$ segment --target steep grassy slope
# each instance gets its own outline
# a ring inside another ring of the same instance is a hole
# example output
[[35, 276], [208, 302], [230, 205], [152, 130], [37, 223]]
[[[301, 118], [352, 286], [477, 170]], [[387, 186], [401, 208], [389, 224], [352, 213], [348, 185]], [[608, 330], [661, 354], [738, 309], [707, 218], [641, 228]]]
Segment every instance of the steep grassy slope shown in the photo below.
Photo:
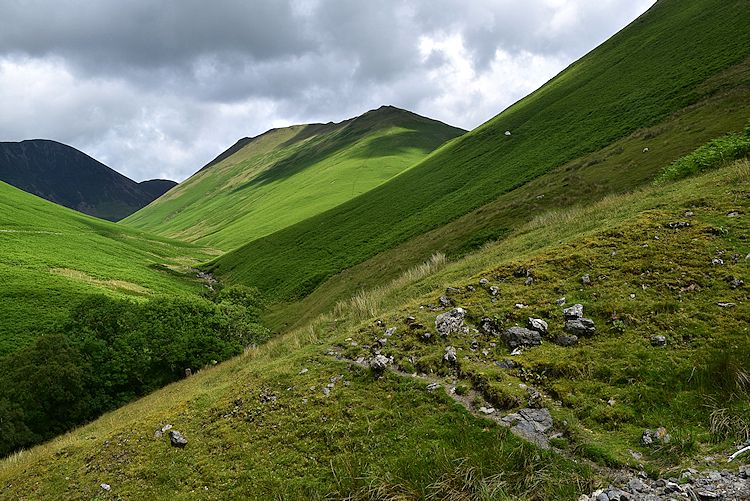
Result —
[[143, 298], [158, 294], [178, 295], [199, 292], [203, 286], [190, 275], [184, 274], [188, 267], [209, 256], [193, 245], [153, 236], [87, 216], [44, 200], [0, 182], [0, 301], [3, 305], [3, 313], [0, 317], [0, 355], [26, 344], [35, 337], [50, 329], [56, 321], [66, 317], [71, 307], [88, 295], [103, 293], [115, 297]]
[[164, 180], [154, 180], [138, 183], [122, 175], [74, 148], [54, 141], [44, 140], [29, 140], [20, 142], [0, 142], [0, 180], [28, 192], [69, 208], [104, 219], [117, 221], [143, 207], [173, 187], [176, 182]]
[[[607, 199], [588, 207], [543, 214], [499, 242], [452, 264], [418, 268], [391, 285], [358, 296], [335, 313], [235, 360], [171, 386], [54, 441], [0, 463], [0, 496], [12, 498], [144, 497], [170, 499], [288, 496], [316, 499], [326, 496], [487, 499], [572, 499], [609, 479], [599, 466], [637, 465], [654, 475], [669, 475], [676, 466], [695, 465], [707, 455], [720, 457], [748, 436], [741, 417], [747, 410], [747, 387], [741, 385], [750, 356], [746, 325], [747, 287], [733, 288], [730, 280], [750, 273], [745, 256], [750, 250], [750, 165], [745, 161], [700, 177]], [[526, 405], [529, 386], [540, 392], [538, 399], [554, 416], [554, 446], [580, 463], [524, 445], [496, 424], [498, 417]], [[527, 316], [544, 317], [551, 326], [541, 345], [512, 358], [500, 339], [471, 329], [487, 316], [502, 329], [525, 323]], [[561, 296], [569, 303], [581, 302], [598, 331], [572, 348], [552, 343], [562, 327]], [[449, 285], [451, 303], [466, 308], [469, 330], [424, 340], [440, 311], [429, 310]], [[388, 326], [397, 329], [379, 349], [402, 371], [417, 374], [416, 378], [388, 373], [380, 380], [348, 360], [371, 355], [370, 347]], [[649, 448], [639, 443], [643, 428], [667, 427], [673, 439], [668, 446]], [[429, 393], [424, 386], [433, 380], [456, 392], [470, 413], [490, 404], [497, 410], [488, 418], [476, 417], [451, 401], [442, 388]], [[185, 450], [171, 448], [166, 437], [156, 438], [153, 430], [170, 423], [190, 440]], [[442, 359], [448, 344], [458, 349], [455, 364]], [[652, 347], [650, 337], [657, 332], [666, 336], [666, 347]], [[504, 370], [494, 363], [511, 357], [516, 366]], [[691, 225], [674, 230], [667, 224], [685, 220]], [[590, 274], [592, 285], [581, 285], [582, 274]], [[98, 487], [102, 482], [112, 486], [108, 493]], [[735, 303], [733, 310], [717, 303]]]
[[[304, 297], [326, 279], [418, 235], [441, 226], [521, 186], [556, 167], [604, 147], [638, 129], [659, 123], [671, 115], [709, 97], [703, 88], [707, 80], [743, 61], [750, 52], [750, 12], [744, 0], [687, 2], [663, 0], [636, 21], [540, 89], [479, 128], [442, 147], [418, 165], [385, 184], [338, 207], [256, 241], [217, 259], [209, 268], [231, 281], [254, 284], [282, 299]], [[485, 240], [502, 235], [508, 228], [494, 227], [467, 238]]]
[[322, 212], [365, 192], [386, 181], [422, 159], [427, 153], [465, 131], [392, 107], [385, 106], [341, 123], [303, 125], [273, 130], [255, 138], [243, 139], [166, 196], [123, 221], [127, 225], [164, 235], [229, 250]]
[[451, 257], [458, 257], [504, 235], [541, 213], [574, 205], [590, 204], [611, 193], [623, 193], [649, 182], [669, 163], [705, 143], [726, 133], [742, 130], [750, 116], [750, 57], [711, 78], [699, 87], [701, 100], [650, 127], [642, 128], [602, 149], [569, 162], [440, 227], [406, 241], [332, 277], [301, 301], [276, 305], [267, 318], [268, 324], [278, 329], [301, 325], [332, 307], [335, 303], [375, 284], [394, 279], [411, 266], [424, 261], [434, 252], [441, 252]]

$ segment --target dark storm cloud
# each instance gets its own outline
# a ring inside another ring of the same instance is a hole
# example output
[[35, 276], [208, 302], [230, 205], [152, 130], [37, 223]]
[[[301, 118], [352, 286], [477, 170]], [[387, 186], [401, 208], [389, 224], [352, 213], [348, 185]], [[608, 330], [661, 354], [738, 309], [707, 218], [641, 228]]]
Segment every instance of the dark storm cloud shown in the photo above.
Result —
[[644, 11], [654, 0], [540, 0], [525, 2], [506, 0], [355, 1], [351, 0], [242, 0], [200, 1], [31, 0], [0, 2], [0, 140], [17, 140], [30, 137], [50, 137], [79, 147], [137, 179], [161, 176], [183, 179], [241, 136], [258, 134], [269, 128], [299, 122], [341, 120], [388, 102], [470, 129], [530, 91]]

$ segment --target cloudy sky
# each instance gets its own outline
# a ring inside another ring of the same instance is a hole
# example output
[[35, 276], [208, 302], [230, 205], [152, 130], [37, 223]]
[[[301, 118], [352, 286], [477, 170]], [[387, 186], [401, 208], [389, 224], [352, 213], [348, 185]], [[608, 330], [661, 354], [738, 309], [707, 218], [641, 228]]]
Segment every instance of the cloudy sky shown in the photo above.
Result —
[[471, 130], [539, 86], [649, 8], [655, 0], [227, 0], [87, 0], [0, 0], [0, 142], [44, 137], [70, 144], [138, 181], [159, 177], [183, 180], [237, 140], [271, 128], [298, 123], [340, 121], [388, 103]]

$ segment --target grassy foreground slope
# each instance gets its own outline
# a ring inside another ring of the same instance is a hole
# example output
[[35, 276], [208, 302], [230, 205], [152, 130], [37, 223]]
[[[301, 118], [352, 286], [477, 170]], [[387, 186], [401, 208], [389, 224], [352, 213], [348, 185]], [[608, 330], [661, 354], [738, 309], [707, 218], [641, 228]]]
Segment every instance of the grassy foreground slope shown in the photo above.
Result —
[[437, 147], [466, 131], [390, 106], [385, 106], [340, 123], [302, 125], [272, 130], [254, 138], [245, 138], [169, 193], [123, 221], [126, 225], [167, 236], [229, 250], [322, 212], [370, 190], [416, 163]]
[[209, 256], [193, 245], [157, 237], [78, 213], [24, 192], [0, 181], [0, 301], [3, 305], [3, 313], [0, 317], [0, 355], [25, 345], [38, 335], [48, 330], [59, 320], [67, 317], [70, 308], [87, 296], [97, 294], [142, 299], [157, 294], [175, 295], [197, 293], [203, 286], [190, 275], [184, 274], [188, 267]]
[[[324, 213], [246, 245], [217, 259], [210, 268], [229, 280], [255, 285], [284, 300], [306, 296], [326, 279], [418, 235], [441, 226], [521, 186], [556, 167], [604, 147], [638, 129], [653, 125], [707, 97], [700, 89], [708, 79], [743, 61], [750, 52], [750, 13], [744, 1], [707, 1], [685, 2], [662, 0], [636, 21], [540, 89], [484, 125], [437, 150], [417, 166], [365, 194]], [[506, 228], [495, 228], [488, 233], [476, 235], [486, 240], [502, 235]]]
[[[706, 455], [719, 459], [748, 437], [746, 367], [749, 362], [746, 287], [731, 288], [734, 277], [747, 277], [750, 246], [750, 165], [745, 161], [693, 179], [608, 198], [593, 206], [543, 214], [501, 241], [454, 263], [420, 267], [390, 285], [356, 297], [334, 313], [232, 361], [170, 386], [52, 442], [0, 462], [0, 496], [11, 498], [106, 498], [202, 499], [288, 497], [486, 499], [571, 499], [609, 481], [607, 467], [632, 465], [655, 476], [670, 476], [675, 468], [702, 463]], [[466, 308], [469, 327], [477, 327], [486, 316], [504, 330], [533, 316], [546, 319], [551, 327], [542, 344], [514, 357], [500, 339], [475, 330], [424, 339], [439, 312], [423, 306], [436, 301], [449, 285], [451, 303]], [[552, 446], [563, 455], [542, 451], [520, 441], [497, 424], [499, 417], [526, 405], [532, 387], [554, 418]], [[562, 328], [561, 295], [571, 304], [581, 302], [598, 331], [571, 348], [553, 343]], [[368, 348], [389, 326], [397, 329], [380, 349], [407, 376], [388, 372], [379, 380], [352, 360], [372, 353]], [[650, 448], [640, 443], [642, 429], [665, 426], [673, 438], [669, 445]], [[154, 431], [168, 423], [189, 438], [186, 449], [175, 449]], [[428, 381], [465, 396], [463, 409], [442, 390], [427, 391]], [[448, 344], [458, 350], [455, 364], [442, 359]], [[653, 347], [650, 338], [656, 332], [667, 337], [666, 347]], [[497, 409], [491, 417], [478, 418], [480, 405]], [[522, 266], [535, 281], [530, 285], [516, 271]], [[511, 357], [515, 365], [505, 370], [495, 363]], [[590, 274], [592, 285], [581, 285], [581, 275]], [[669, 228], [668, 224], [688, 221], [691, 225]]]

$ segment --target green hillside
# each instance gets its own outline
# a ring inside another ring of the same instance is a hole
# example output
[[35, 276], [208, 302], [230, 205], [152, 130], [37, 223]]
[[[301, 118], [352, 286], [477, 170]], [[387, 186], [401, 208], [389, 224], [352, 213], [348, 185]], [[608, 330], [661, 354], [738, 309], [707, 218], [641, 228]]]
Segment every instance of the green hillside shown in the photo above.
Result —
[[330, 209], [379, 185], [421, 160], [431, 151], [465, 131], [393, 107], [385, 106], [356, 118], [339, 123], [302, 125], [272, 130], [260, 136], [242, 140], [207, 166], [164, 196], [122, 222], [126, 225], [162, 235], [229, 250]]
[[0, 356], [28, 344], [35, 337], [52, 329], [58, 321], [67, 318], [71, 308], [88, 296], [104, 294], [114, 298], [128, 298], [140, 300], [158, 295], [195, 295], [205, 287], [187, 269], [210, 256], [196, 246], [149, 235], [67, 209], [0, 182], [0, 301], [4, 306], [0, 321]]
[[[438, 149], [419, 164], [377, 188], [328, 211], [250, 243], [215, 260], [209, 267], [228, 281], [256, 285], [281, 300], [304, 297], [329, 278], [412, 239], [443, 226], [565, 164], [571, 168], [564, 198], [571, 204], [578, 198], [575, 172], [585, 166], [572, 161], [599, 151], [639, 130], [665, 123], [676, 113], [689, 113], [691, 107], [744, 85], [726, 77], [722, 85], [711, 85], [712, 79], [729, 74], [750, 55], [750, 12], [744, 0], [684, 2], [661, 0], [643, 16], [535, 92], [479, 128]], [[457, 254], [506, 234], [529, 215], [516, 220], [506, 216], [504, 225], [479, 225], [476, 232], [462, 233], [463, 246], [453, 246]], [[706, 140], [700, 133], [674, 133], [668, 154], [658, 153], [667, 163]], [[722, 133], [737, 127], [746, 120], [747, 101], [739, 99], [728, 120], [721, 120]], [[426, 243], [415, 254], [399, 253], [400, 262], [410, 264], [441, 245], [440, 237]], [[647, 162], [655, 170], [634, 172], [625, 189], [646, 181], [657, 172], [657, 162]], [[603, 178], [595, 182], [598, 198], [609, 190], [622, 190]], [[625, 180], [631, 165], [615, 162], [618, 177]], [[394, 264], [381, 262], [380, 279], [393, 272]], [[658, 139], [649, 145], [657, 153], [662, 145]], [[635, 158], [633, 149], [627, 155]]]
[[[387, 285], [359, 295], [333, 313], [229, 362], [201, 372], [42, 446], [0, 461], [0, 498], [98, 498], [208, 499], [285, 497], [298, 498], [572, 499], [615, 481], [624, 466], [646, 471], [653, 479], [673, 476], [687, 466], [735, 469], [722, 458], [748, 437], [746, 368], [750, 360], [746, 328], [747, 290], [732, 280], [748, 275], [750, 166], [746, 160], [701, 176], [608, 198], [586, 207], [541, 214], [500, 241], [451, 264], [438, 257]], [[554, 451], [546, 452], [510, 434], [500, 418], [533, 403], [552, 415], [552, 428], [545, 434]], [[518, 356], [491, 330], [523, 325], [528, 317], [544, 318], [550, 326], [539, 347], [525, 347]], [[563, 323], [561, 295], [568, 306], [579, 302], [597, 330], [571, 347], [557, 344]], [[452, 307], [465, 308], [467, 329], [437, 337], [433, 325], [441, 310], [426, 306], [446, 294]], [[374, 341], [378, 351], [394, 361], [381, 378], [357, 361], [370, 360]], [[185, 449], [170, 448], [169, 439], [154, 433], [168, 423], [189, 439]], [[666, 444], [643, 445], [642, 430], [665, 427], [672, 439]], [[443, 358], [449, 345], [458, 351], [454, 362]], [[654, 346], [655, 331], [665, 336], [665, 346]], [[380, 343], [387, 327], [396, 329]]]

